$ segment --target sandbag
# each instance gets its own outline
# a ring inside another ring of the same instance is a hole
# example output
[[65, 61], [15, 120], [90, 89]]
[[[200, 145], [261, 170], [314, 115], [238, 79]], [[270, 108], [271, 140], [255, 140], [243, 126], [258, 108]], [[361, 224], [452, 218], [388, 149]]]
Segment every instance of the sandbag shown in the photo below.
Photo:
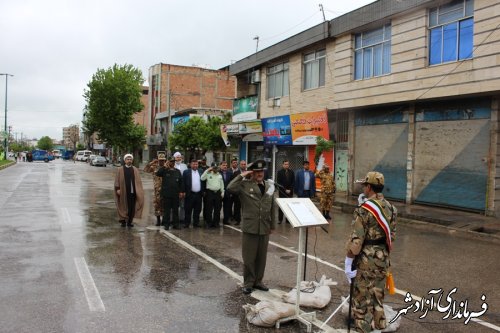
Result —
[[[397, 311], [396, 311], [391, 307], [388, 305], [384, 304], [383, 306], [386, 319], [388, 326], [384, 329], [380, 331], [381, 330], [375, 330], [371, 333], [382, 332], [386, 333], [391, 332], [396, 332], [398, 329], [400, 325], [401, 320], [401, 316], [394, 322], [389, 324], [390, 321], [397, 315]], [[349, 311], [349, 302], [346, 302], [342, 308], [342, 313], [347, 316]], [[342, 303], [345, 299], [345, 297], [341, 297], [341, 298]]]
[[[302, 281], [300, 289], [300, 306], [302, 306], [320, 309], [323, 308], [329, 304], [331, 299], [331, 294], [330, 285], [337, 285], [337, 282], [332, 281], [332, 279], [326, 279], [325, 274], [321, 278], [320, 282], [312, 281]], [[282, 297], [285, 302], [295, 304], [296, 302], [296, 288], [291, 290], [291, 291], [284, 295]]]
[[250, 304], [242, 305], [246, 313], [246, 317], [248, 322], [257, 326], [268, 327], [273, 327], [279, 319], [289, 317], [295, 314], [295, 309], [294, 305], [283, 303], [282, 302], [263, 300], [254, 305]]

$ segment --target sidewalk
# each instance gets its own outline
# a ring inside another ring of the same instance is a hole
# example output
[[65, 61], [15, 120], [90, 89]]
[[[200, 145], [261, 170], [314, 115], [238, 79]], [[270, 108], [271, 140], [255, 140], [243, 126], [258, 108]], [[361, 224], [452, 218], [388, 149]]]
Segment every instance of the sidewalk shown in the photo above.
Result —
[[[449, 208], [443, 208], [413, 204], [411, 205], [400, 202], [390, 201], [397, 208], [399, 221], [408, 222], [418, 221], [436, 224], [447, 228], [484, 235], [500, 239], [500, 219], [483, 215], [476, 213], [467, 212]], [[357, 206], [357, 198], [341, 194], [336, 194], [334, 200], [334, 206], [346, 213], [352, 213]]]

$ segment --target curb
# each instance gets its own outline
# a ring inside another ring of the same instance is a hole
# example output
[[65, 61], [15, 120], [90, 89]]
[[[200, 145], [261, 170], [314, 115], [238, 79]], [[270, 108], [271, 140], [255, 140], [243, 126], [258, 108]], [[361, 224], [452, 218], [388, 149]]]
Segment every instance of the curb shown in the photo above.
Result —
[[0, 170], [2, 170], [6, 168], [16, 164], [16, 162], [12, 161], [10, 161], [10, 163], [0, 166]]
[[[448, 221], [423, 216], [419, 216], [411, 214], [398, 214], [398, 222], [401, 223], [414, 225], [427, 226], [431, 225], [442, 229], [474, 236], [494, 240], [500, 240], [500, 234], [494, 233], [481, 232], [476, 230], [455, 227]], [[339, 209], [342, 213], [352, 214], [356, 206], [346, 203], [334, 203], [333, 208]], [[476, 225], [473, 229], [481, 229], [482, 225]]]

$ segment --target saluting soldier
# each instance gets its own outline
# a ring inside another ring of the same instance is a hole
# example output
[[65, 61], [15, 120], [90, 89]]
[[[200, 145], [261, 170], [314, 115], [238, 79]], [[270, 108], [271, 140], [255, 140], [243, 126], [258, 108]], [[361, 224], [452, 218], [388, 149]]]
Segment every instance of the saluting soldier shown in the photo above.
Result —
[[165, 164], [166, 158], [165, 153], [160, 153], [157, 158], [152, 161], [145, 166], [144, 171], [148, 173], [153, 173], [154, 195], [153, 201], [154, 205], [154, 214], [157, 219], [156, 226], [161, 226], [161, 218], [163, 215], [163, 204], [161, 198], [161, 194], [162, 178], [156, 175], [157, 171]]
[[383, 307], [384, 293], [387, 272], [390, 266], [390, 253], [396, 230], [397, 209], [385, 199], [382, 193], [384, 186], [384, 176], [380, 172], [370, 171], [363, 180], [356, 181], [363, 185], [363, 192], [367, 200], [355, 210], [351, 234], [346, 245], [345, 273], [351, 286], [352, 313], [355, 329], [359, 332], [370, 332], [374, 329], [383, 330], [387, 325]]
[[330, 173], [329, 166], [325, 163], [323, 167], [320, 171], [316, 172], [316, 177], [320, 178], [321, 184], [320, 209], [323, 215], [327, 220], [331, 220], [331, 217], [329, 213], [331, 208], [333, 205], [333, 195], [336, 191], [336, 187], [334, 179], [333, 174]]
[[180, 172], [175, 166], [175, 158], [171, 157], [168, 162], [168, 163], [159, 169], [156, 174], [157, 176], [162, 177], [161, 195], [164, 207], [163, 224], [166, 230], [169, 230], [170, 224], [170, 214], [172, 214], [173, 224], [173, 229], [180, 229], [179, 218], [179, 203], [180, 199], [184, 198], [184, 188], [182, 176]]
[[[248, 170], [242, 172], [232, 180], [228, 186], [227, 190], [235, 195], [238, 195], [241, 203], [241, 207], [242, 219], [241, 223], [242, 237], [242, 253], [244, 268], [243, 274], [244, 280], [242, 290], [244, 294], [250, 294], [255, 288], [266, 292], [270, 289], [262, 283], [265, 270], [267, 255], [269, 236], [275, 228], [274, 207], [274, 185], [270, 182], [264, 180], [264, 170], [266, 164], [264, 160], [258, 160], [248, 166]], [[244, 178], [248, 175], [252, 176], [248, 179]]]

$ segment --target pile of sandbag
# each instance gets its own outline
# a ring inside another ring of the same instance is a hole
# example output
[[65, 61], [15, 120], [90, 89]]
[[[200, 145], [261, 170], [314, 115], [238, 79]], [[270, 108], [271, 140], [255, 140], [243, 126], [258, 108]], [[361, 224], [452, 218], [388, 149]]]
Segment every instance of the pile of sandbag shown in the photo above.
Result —
[[[300, 306], [310, 307], [319, 309], [323, 308], [329, 304], [331, 299], [331, 293], [330, 286], [337, 285], [337, 282], [332, 281], [332, 279], [326, 279], [326, 275], [323, 275], [320, 280], [320, 282], [312, 281], [302, 281], [300, 287]], [[285, 302], [295, 304], [296, 300], [297, 292], [295, 287], [291, 291], [284, 295], [282, 297]]]
[[294, 305], [283, 303], [281, 302], [264, 300], [254, 305], [250, 304], [242, 305], [246, 313], [246, 317], [249, 323], [259, 326], [268, 327], [273, 327], [279, 319], [280, 319], [292, 316], [295, 314], [295, 309]]
[[[377, 330], [371, 332], [382, 332], [386, 333], [391, 332], [396, 332], [398, 329], [400, 325], [401, 319], [401, 315], [395, 322], [391, 323], [388, 323], [397, 315], [397, 311], [393, 310], [393, 308], [388, 305], [384, 304], [383, 306], [386, 319], [387, 323], [387, 327], [381, 331]], [[342, 312], [344, 315], [348, 315], [349, 309], [349, 302], [346, 302], [342, 308]], [[341, 297], [341, 301], [344, 302], [345, 298], [346, 297]]]

